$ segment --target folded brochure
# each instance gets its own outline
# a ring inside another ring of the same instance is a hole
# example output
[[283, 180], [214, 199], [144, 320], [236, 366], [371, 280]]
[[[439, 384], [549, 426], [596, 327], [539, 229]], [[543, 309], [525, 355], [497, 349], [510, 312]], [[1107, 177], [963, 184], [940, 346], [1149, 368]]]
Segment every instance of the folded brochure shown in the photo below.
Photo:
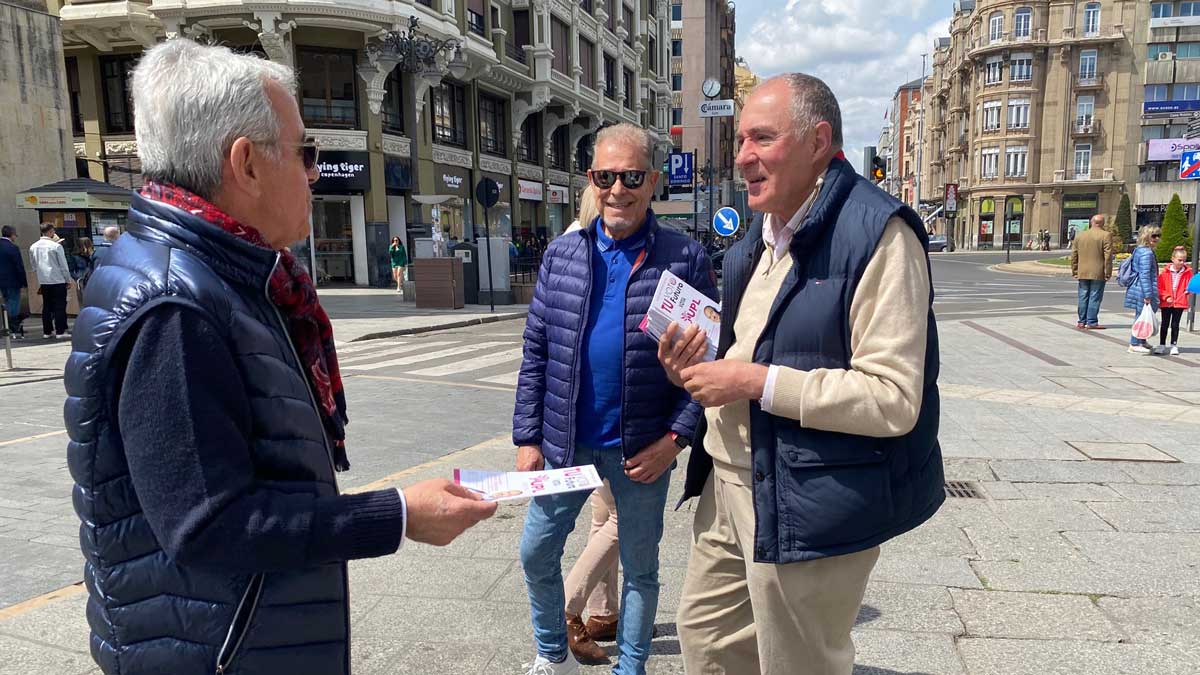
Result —
[[690, 325], [695, 324], [707, 335], [708, 349], [702, 360], [708, 361], [715, 360], [720, 333], [721, 305], [668, 271], [663, 271], [649, 310], [640, 325], [641, 330], [657, 340], [664, 334], [672, 320], [679, 325], [677, 336]]
[[454, 469], [454, 482], [480, 494], [486, 501], [509, 501], [547, 495], [594, 489], [600, 487], [602, 482], [594, 466], [589, 464], [560, 469], [526, 472], [507, 472], [465, 469]]

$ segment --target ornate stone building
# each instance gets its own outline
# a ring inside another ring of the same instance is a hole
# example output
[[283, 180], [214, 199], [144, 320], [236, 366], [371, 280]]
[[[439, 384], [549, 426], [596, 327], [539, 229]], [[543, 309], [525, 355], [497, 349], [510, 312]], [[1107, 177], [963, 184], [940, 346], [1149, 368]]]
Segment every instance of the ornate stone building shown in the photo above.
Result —
[[924, 142], [929, 176], [922, 184], [922, 199], [941, 203], [947, 184], [957, 184], [957, 213], [937, 229], [951, 234], [959, 247], [1021, 247], [1041, 230], [1049, 230], [1053, 245], [1065, 241], [1068, 229], [1082, 227], [1093, 213], [1114, 213], [1133, 171], [1136, 145], [1128, 142], [1132, 123], [1139, 113], [1135, 99], [1140, 87], [1133, 40], [1134, 20], [1140, 3], [1130, 0], [1072, 1], [1052, 0], [960, 0], [955, 6], [950, 38], [935, 43], [931, 81], [926, 85]]
[[[142, 49], [175, 35], [216, 42], [295, 66], [299, 74], [299, 103], [307, 127], [321, 149], [322, 178], [314, 187], [313, 236], [297, 250], [309, 260], [319, 283], [386, 284], [386, 248], [389, 237], [423, 238], [436, 226], [450, 238], [469, 240], [482, 234], [483, 210], [474, 197], [474, 185], [486, 175], [501, 184], [500, 204], [490, 212], [491, 231], [519, 239], [557, 236], [574, 218], [576, 194], [585, 184], [594, 133], [603, 126], [625, 120], [644, 125], [659, 138], [657, 163], [669, 147], [668, 10], [667, 0], [341, 0], [337, 3], [156, 0], [68, 0], [61, 11], [76, 153], [82, 169], [96, 179], [136, 187], [140, 181], [127, 79]], [[409, 31], [414, 16], [418, 34], [451, 43], [431, 64], [413, 68], [379, 47], [386, 31]]]

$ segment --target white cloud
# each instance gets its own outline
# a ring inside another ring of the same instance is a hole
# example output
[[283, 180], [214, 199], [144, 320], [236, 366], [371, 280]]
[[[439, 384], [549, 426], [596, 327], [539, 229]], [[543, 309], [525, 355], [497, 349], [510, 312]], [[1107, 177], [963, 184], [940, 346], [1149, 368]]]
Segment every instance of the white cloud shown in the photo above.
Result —
[[[935, 38], [948, 35], [949, 7], [937, 10], [934, 15], [945, 11], [946, 16], [930, 22], [927, 0], [907, 2], [868, 0], [791, 0], [784, 8], [765, 11], [749, 22], [748, 30], [740, 23], [736, 50], [760, 76], [799, 71], [822, 77], [837, 96], [842, 108], [846, 154], [857, 169], [862, 167], [862, 146], [876, 143], [893, 95], [899, 86], [921, 76], [921, 54], [931, 54]], [[931, 67], [927, 60], [926, 75]]]

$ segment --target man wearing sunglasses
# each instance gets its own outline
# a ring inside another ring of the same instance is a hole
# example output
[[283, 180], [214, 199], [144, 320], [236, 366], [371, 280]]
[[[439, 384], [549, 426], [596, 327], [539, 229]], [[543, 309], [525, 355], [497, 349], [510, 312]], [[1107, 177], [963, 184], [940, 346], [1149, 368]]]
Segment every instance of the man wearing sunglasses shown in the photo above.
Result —
[[392, 554], [404, 538], [444, 545], [496, 508], [445, 480], [352, 495], [340, 493], [334, 472], [349, 469], [345, 429], [348, 419], [332, 331], [311, 279], [287, 247], [309, 235], [310, 184], [317, 179], [316, 148], [307, 138], [295, 98], [295, 73], [284, 65], [177, 37], [145, 51], [131, 77], [138, 150], [147, 184], [132, 200], [126, 233], [115, 242], [88, 283], [66, 371], [68, 454], [85, 563], [92, 655], [105, 673], [284, 673], [306, 675], [348, 674], [350, 661], [347, 560]]
[[[690, 443], [701, 409], [682, 389], [672, 384], [657, 358], [657, 342], [639, 330], [663, 271], [669, 271], [715, 300], [718, 294], [709, 258], [699, 243], [658, 225], [649, 206], [659, 175], [652, 168], [652, 140], [646, 131], [630, 124], [619, 124], [599, 131], [589, 177], [596, 190], [601, 216], [551, 243], [544, 256], [526, 326], [524, 356], [518, 383], [513, 433], [519, 471], [592, 464], [610, 485], [618, 514], [619, 557], [624, 573], [617, 643], [620, 657], [613, 673], [631, 675], [645, 674], [658, 600], [658, 551], [670, 473], [677, 455]], [[585, 492], [535, 498], [530, 504], [521, 543], [521, 558], [530, 599], [537, 652], [528, 675], [565, 675], [579, 671], [571, 649], [585, 633], [575, 624], [569, 648], [561, 564], [564, 545], [588, 496]]]
[[725, 299], [717, 361], [690, 365], [674, 358], [663, 359], [706, 411], [687, 470], [684, 498], [697, 497], [694, 540], [677, 622], [686, 672], [778, 675], [797, 672], [850, 675], [855, 657], [851, 633], [880, 544], [928, 520], [944, 500], [942, 460], [938, 442], [938, 348], [924, 226], [917, 214], [858, 175], [848, 162], [835, 156], [842, 146], [841, 111], [830, 89], [818, 78], [795, 73], [770, 79], [749, 96], [739, 119], [737, 163], [747, 182], [750, 207], [763, 214], [724, 258]]

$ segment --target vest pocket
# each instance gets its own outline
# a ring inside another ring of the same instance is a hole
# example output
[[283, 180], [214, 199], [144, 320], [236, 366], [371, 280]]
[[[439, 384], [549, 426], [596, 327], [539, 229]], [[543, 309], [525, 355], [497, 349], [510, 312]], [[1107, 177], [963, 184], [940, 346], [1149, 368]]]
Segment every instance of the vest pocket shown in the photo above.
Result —
[[868, 539], [891, 527], [894, 513], [890, 466], [882, 439], [808, 430], [804, 430], [793, 439], [796, 443], [780, 443], [777, 449], [779, 524], [781, 550], [835, 549]]
[[235, 611], [234, 617], [218, 655], [215, 670], [216, 675], [224, 675], [229, 672], [241, 648], [258, 607], [258, 602], [261, 595], [265, 574], [256, 574], [251, 579]]

